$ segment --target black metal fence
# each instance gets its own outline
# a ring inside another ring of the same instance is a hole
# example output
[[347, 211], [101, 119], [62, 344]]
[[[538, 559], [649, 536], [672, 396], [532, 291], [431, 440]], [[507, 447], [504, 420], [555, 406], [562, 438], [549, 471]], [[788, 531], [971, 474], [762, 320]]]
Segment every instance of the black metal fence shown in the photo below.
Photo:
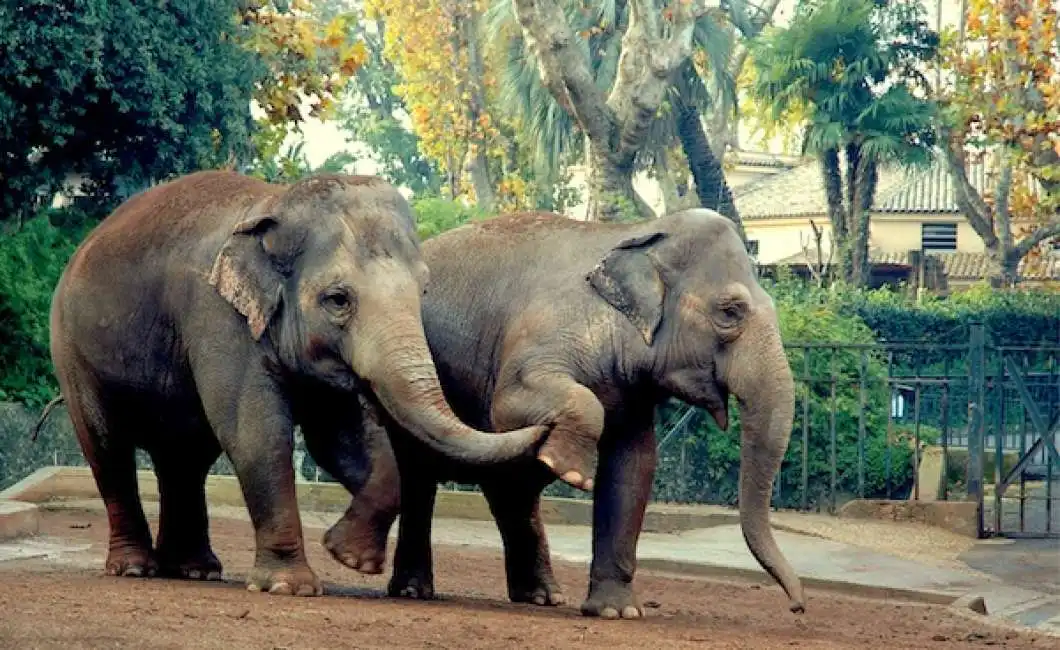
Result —
[[[888, 342], [872, 344], [787, 343], [798, 388], [795, 420], [789, 449], [775, 488], [774, 503], [783, 508], [835, 512], [849, 499], [971, 500], [979, 503], [981, 535], [1060, 536], [1060, 458], [1056, 453], [1060, 422], [1060, 345], [1034, 347], [994, 345], [981, 325], [970, 326], [966, 343]], [[671, 408], [659, 429], [660, 463], [655, 495], [668, 501], [734, 503], [738, 455], [719, 453], [719, 445], [704, 444], [705, 439], [728, 436], [735, 446], [736, 434], [717, 431], [696, 408]]]
[[[980, 324], [970, 326], [966, 343], [941, 345], [925, 342], [886, 342], [875, 344], [787, 343], [797, 387], [795, 418], [790, 445], [774, 489], [776, 507], [834, 513], [852, 498], [932, 500], [972, 500], [979, 504], [981, 535], [1060, 536], [1060, 459], [1056, 448], [1060, 433], [1060, 345], [1033, 347], [994, 344]], [[739, 461], [738, 411], [732, 413], [730, 431], [719, 431], [706, 412], [673, 402], [659, 409], [658, 430], [659, 461], [653, 497], [656, 501], [734, 505], [736, 501]], [[85, 464], [65, 417], [52, 417], [50, 426], [63, 428], [60, 448], [38, 455], [37, 464]], [[298, 437], [296, 462], [306, 480], [328, 480], [308, 457]], [[549, 487], [548, 494], [581, 498], [590, 496], [557, 482]], [[227, 459], [220, 459], [214, 473], [232, 474]], [[142, 469], [151, 467], [145, 453], [138, 459]], [[33, 418], [18, 417], [18, 428]]]

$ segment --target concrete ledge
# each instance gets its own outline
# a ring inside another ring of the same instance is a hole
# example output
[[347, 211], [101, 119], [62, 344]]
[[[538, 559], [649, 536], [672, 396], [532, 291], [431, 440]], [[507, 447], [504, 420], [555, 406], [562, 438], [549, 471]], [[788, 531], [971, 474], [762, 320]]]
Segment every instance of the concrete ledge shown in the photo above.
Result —
[[[56, 501], [98, 499], [99, 493], [89, 467], [44, 467], [0, 493], [0, 498], [43, 504]], [[723, 507], [653, 504], [648, 507], [643, 527], [644, 532], [672, 533], [738, 523], [738, 510]], [[492, 515], [484, 498], [479, 492], [442, 491], [437, 494], [434, 517], [491, 521]], [[343, 513], [351, 500], [349, 494], [340, 484], [298, 482], [296, 486], [300, 508], [306, 511]], [[541, 514], [545, 525], [592, 525], [592, 503], [588, 500], [544, 497], [541, 506]], [[246, 507], [239, 483], [235, 477], [211, 475], [207, 478], [206, 489], [208, 504]], [[158, 501], [157, 479], [152, 471], [142, 469], [138, 474], [140, 496], [145, 501]]]
[[39, 532], [39, 509], [35, 504], [0, 500], [0, 541], [35, 535]]
[[[813, 577], [799, 574], [804, 588], [839, 594], [874, 599], [900, 600], [911, 602], [949, 606], [959, 597], [951, 593], [918, 589], [905, 589]], [[656, 558], [637, 558], [637, 570], [645, 570], [653, 573], [677, 577], [695, 577], [737, 580], [761, 585], [769, 589], [780, 589], [774, 580], [761, 570], [722, 565], [687, 562]]]
[[843, 518], [914, 522], [933, 526], [974, 539], [978, 537], [977, 524], [977, 503], [970, 501], [909, 501], [854, 499], [839, 509], [839, 516]]

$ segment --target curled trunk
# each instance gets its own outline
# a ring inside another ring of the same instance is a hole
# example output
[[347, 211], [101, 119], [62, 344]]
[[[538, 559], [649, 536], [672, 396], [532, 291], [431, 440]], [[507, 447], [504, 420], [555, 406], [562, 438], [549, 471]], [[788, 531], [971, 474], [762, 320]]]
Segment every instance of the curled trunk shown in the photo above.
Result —
[[364, 362], [354, 364], [363, 378], [368, 381], [375, 396], [393, 419], [414, 436], [435, 450], [455, 460], [470, 463], [489, 463], [510, 460], [527, 452], [545, 433], [546, 427], [534, 426], [503, 433], [482, 432], [466, 425], [454, 414], [443, 393], [421, 324], [411, 317], [401, 320], [392, 319], [360, 345], [372, 348], [361, 356]]

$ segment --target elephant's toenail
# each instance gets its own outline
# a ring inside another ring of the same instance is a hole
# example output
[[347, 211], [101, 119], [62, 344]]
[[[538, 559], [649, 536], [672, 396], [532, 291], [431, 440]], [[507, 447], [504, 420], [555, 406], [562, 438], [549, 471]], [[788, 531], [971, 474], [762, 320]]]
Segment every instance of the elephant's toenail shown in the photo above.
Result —
[[551, 457], [547, 456], [539, 456], [539, 460], [551, 469], [555, 469], [555, 461]]
[[300, 586], [297, 592], [297, 596], [311, 596], [316, 594], [316, 588], [312, 585], [307, 584]]
[[251, 592], [260, 592], [261, 590], [261, 586], [255, 583], [248, 583], [247, 586], [247, 590]]
[[273, 585], [269, 590], [269, 594], [289, 595], [292, 593], [291, 588], [289, 584], [285, 582], [278, 582]]
[[206, 579], [210, 581], [218, 581], [222, 580], [222, 573], [219, 571], [212, 571], [207, 574]]
[[201, 571], [193, 569], [188, 571], [187, 575], [189, 579], [197, 580], [201, 579], [202, 575]]
[[591, 478], [586, 480], [582, 488], [586, 491], [592, 491], [594, 485], [594, 481]]
[[605, 607], [600, 613], [601, 618], [608, 619], [617, 619], [619, 616], [619, 612], [615, 608], [611, 607]]
[[622, 618], [627, 619], [633, 619], [640, 618], [641, 614], [639, 610], [635, 607], [631, 606], [628, 606], [623, 609], [622, 614]]
[[366, 560], [368, 561], [363, 562], [359, 568], [359, 571], [366, 574], [372, 574], [380, 572], [375, 561], [371, 560]]
[[563, 480], [568, 483], [576, 486], [581, 485], [582, 481], [582, 476], [580, 472], [572, 470], [565, 473], [562, 477]]

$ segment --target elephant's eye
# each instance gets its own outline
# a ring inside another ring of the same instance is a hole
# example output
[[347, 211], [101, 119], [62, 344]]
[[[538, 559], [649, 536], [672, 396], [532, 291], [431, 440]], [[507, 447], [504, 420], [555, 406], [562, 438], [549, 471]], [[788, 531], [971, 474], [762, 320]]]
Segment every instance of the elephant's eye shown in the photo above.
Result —
[[347, 292], [339, 290], [333, 290], [323, 294], [321, 298], [321, 304], [330, 312], [341, 315], [346, 313], [352, 308], [352, 302], [351, 298]]

